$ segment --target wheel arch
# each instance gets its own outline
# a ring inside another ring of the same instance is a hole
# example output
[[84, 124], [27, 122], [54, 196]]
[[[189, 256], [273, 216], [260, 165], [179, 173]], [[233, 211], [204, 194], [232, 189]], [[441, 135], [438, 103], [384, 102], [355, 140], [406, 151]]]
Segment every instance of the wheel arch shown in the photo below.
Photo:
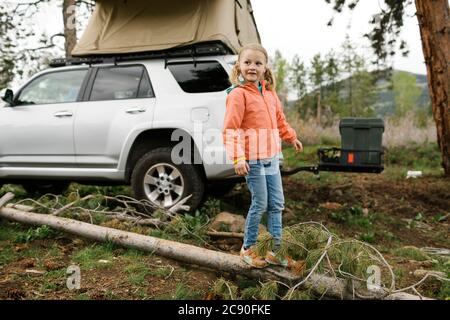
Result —
[[[182, 130], [182, 132], [190, 137], [192, 161], [193, 161], [195, 156], [198, 159], [202, 159], [200, 156], [199, 150], [193, 138], [186, 130], [171, 128], [164, 128], [162, 129], [152, 129], [141, 132], [136, 138], [133, 143], [128, 154], [125, 170], [125, 179], [127, 183], [130, 183], [132, 172], [138, 160], [149, 151], [157, 148], [166, 147], [173, 147], [180, 142], [171, 140], [172, 134], [175, 130]], [[203, 163], [199, 164], [195, 164], [195, 168], [199, 171], [204, 181], [206, 181], [206, 175]]]

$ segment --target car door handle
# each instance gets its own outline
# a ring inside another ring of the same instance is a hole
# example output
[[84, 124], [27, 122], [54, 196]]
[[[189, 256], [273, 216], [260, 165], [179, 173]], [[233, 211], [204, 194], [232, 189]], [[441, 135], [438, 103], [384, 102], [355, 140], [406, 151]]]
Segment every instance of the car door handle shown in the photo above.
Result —
[[73, 115], [74, 114], [70, 111], [59, 111], [61, 112], [57, 112], [53, 114], [54, 116], [59, 118], [66, 117], [72, 117]]
[[135, 114], [140, 113], [147, 111], [143, 108], [130, 108], [132, 109], [128, 109], [124, 112], [131, 114]]

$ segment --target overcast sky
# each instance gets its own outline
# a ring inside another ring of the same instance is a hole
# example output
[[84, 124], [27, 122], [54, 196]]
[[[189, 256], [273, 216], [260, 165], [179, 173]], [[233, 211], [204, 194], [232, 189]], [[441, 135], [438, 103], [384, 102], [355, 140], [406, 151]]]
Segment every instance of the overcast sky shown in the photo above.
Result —
[[[274, 1], [260, 0], [252, 0], [255, 19], [264, 45], [272, 55], [278, 48], [289, 60], [297, 53], [303, 60], [308, 62], [317, 53], [326, 53], [331, 49], [338, 50], [345, 39], [346, 33], [350, 35], [352, 41], [359, 44], [365, 53], [370, 53], [369, 43], [367, 39], [363, 38], [363, 34], [370, 30], [369, 19], [373, 14], [378, 12], [383, 1], [371, 0], [361, 0], [352, 14], [347, 10], [344, 14], [336, 15], [333, 26], [328, 28], [327, 23], [333, 16], [332, 6], [327, 4], [322, 0], [277, 0], [275, 6]], [[415, 8], [413, 4], [407, 11], [408, 15], [405, 19], [402, 35], [402, 39], [406, 40], [410, 51], [409, 57], [403, 58], [400, 53], [394, 60], [394, 68], [422, 74], [426, 73], [417, 18], [414, 16]]]
[[[373, 14], [378, 12], [383, 1], [379, 0], [360, 0], [359, 4], [353, 13], [347, 12], [341, 15], [337, 15], [333, 26], [328, 28], [327, 23], [333, 15], [333, 11], [331, 5], [326, 4], [324, 0], [279, 0], [275, 1], [261, 0], [252, 0], [255, 17], [263, 44], [272, 56], [277, 48], [289, 61], [297, 53], [305, 62], [309, 62], [313, 55], [317, 53], [326, 53], [331, 49], [338, 51], [347, 33], [351, 36], [351, 40], [361, 46], [363, 52], [367, 54], [371, 53], [367, 39], [363, 39], [363, 33], [370, 31], [368, 21]], [[413, 4], [408, 10], [408, 15], [405, 20], [402, 38], [407, 41], [410, 51], [409, 57], [403, 58], [400, 54], [394, 58], [394, 68], [424, 74], [426, 70], [424, 62], [417, 19], [414, 15], [415, 9]], [[60, 9], [55, 7], [49, 7], [39, 15], [39, 24], [42, 28], [47, 29], [50, 34], [60, 32], [56, 26], [60, 26], [61, 16]]]

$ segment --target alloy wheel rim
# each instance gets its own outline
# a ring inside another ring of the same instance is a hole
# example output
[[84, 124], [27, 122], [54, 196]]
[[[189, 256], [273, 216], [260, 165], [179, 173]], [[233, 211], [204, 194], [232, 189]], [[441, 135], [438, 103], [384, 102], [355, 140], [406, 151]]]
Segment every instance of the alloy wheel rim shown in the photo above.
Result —
[[147, 199], [153, 203], [161, 207], [167, 208], [172, 206], [180, 200], [183, 194], [185, 185], [184, 180], [179, 170], [175, 167], [167, 163], [159, 163], [154, 165], [148, 170], [144, 176], [144, 189]]

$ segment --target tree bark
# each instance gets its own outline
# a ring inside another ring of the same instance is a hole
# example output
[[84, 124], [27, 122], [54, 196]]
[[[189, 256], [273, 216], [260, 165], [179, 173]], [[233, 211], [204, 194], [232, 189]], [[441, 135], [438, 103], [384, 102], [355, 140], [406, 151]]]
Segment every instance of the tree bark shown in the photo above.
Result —
[[[151, 252], [169, 258], [191, 264], [199, 265], [221, 271], [242, 275], [246, 277], [262, 280], [277, 280], [292, 286], [300, 281], [300, 277], [280, 267], [269, 267], [262, 269], [256, 269], [242, 262], [239, 256], [206, 249], [186, 244], [119, 230], [46, 214], [41, 214], [26, 212], [3, 206], [15, 196], [8, 192], [0, 200], [0, 218], [4, 218], [29, 225], [46, 225], [54, 229], [97, 241], [110, 241], [119, 245]], [[337, 299], [349, 299], [356, 298], [345, 281], [314, 273], [299, 287], [303, 289], [311, 289], [315, 294]], [[421, 297], [400, 292], [388, 295], [383, 299], [394, 300], [421, 300]]]
[[321, 92], [321, 88], [319, 88], [317, 95], [317, 112], [316, 117], [318, 125], [319, 124], [321, 124], [322, 115], [321, 110], [321, 96], [322, 96]]
[[62, 8], [63, 12], [64, 32], [65, 40], [65, 46], [66, 58], [70, 58], [72, 56], [71, 53], [77, 41], [76, 24], [76, 15], [75, 17], [76, 11], [75, 12], [76, 4], [76, 0], [63, 0], [63, 4]]
[[450, 28], [449, 5], [448, 0], [415, 0], [422, 42], [424, 56], [427, 69], [428, 83], [434, 118], [436, 123], [438, 144], [442, 155], [442, 164], [446, 176], [450, 178], [450, 107], [449, 103], [450, 81], [450, 71], [448, 66], [450, 59]]

